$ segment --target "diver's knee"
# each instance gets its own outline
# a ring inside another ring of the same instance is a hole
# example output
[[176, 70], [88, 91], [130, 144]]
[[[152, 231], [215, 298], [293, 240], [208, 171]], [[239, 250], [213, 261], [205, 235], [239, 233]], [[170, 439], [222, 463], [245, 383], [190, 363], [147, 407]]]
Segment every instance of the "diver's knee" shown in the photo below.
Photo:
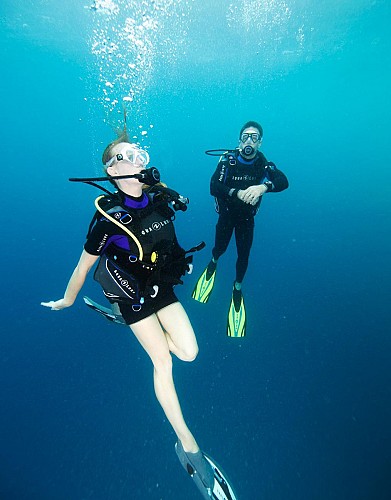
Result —
[[180, 359], [186, 362], [191, 362], [195, 360], [198, 354], [199, 350], [198, 345], [195, 345], [190, 348], [186, 349], [181, 352], [181, 356]]
[[172, 370], [172, 359], [171, 354], [168, 353], [167, 355], [157, 357], [153, 359], [153, 363], [154, 367], [157, 372], [164, 373], [171, 372]]

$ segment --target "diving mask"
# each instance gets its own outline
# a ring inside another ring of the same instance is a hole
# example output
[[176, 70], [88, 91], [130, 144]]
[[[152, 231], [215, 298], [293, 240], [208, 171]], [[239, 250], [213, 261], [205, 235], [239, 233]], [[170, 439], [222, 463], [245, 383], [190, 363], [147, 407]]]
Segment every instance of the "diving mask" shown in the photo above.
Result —
[[118, 153], [105, 163], [106, 168], [107, 168], [113, 165], [115, 161], [119, 161], [126, 160], [133, 164], [135, 164], [138, 159], [142, 166], [146, 167], [150, 160], [148, 152], [139, 148], [136, 144], [128, 144], [122, 148], [119, 153]]
[[255, 143], [261, 139], [261, 137], [259, 133], [242, 133], [240, 140], [244, 143], [250, 138], [253, 143]]

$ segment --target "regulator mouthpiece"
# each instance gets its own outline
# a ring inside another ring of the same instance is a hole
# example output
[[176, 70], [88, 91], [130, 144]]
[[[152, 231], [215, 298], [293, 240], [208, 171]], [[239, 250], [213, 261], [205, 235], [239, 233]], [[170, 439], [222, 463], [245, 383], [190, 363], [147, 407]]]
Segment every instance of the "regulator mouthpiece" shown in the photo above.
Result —
[[246, 145], [242, 150], [243, 153], [247, 156], [251, 156], [254, 152], [255, 151], [253, 147], [249, 145]]
[[134, 178], [135, 177], [139, 179], [139, 181], [150, 186], [156, 185], [156, 184], [160, 182], [160, 173], [156, 167], [151, 167], [144, 170], [139, 174], [135, 174]]

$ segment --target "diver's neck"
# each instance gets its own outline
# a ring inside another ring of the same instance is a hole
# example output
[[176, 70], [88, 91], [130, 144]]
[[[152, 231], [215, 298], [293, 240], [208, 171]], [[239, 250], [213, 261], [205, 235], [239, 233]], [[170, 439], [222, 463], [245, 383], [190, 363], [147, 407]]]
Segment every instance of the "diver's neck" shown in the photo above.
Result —
[[239, 159], [241, 159], [245, 162], [249, 163], [255, 160], [256, 156], [257, 156], [257, 152], [251, 156], [246, 156], [240, 152]]
[[119, 189], [126, 195], [130, 196], [134, 198], [137, 198], [141, 197], [143, 193], [142, 188], [142, 184], [138, 184], [140, 185], [123, 185], [119, 186]]

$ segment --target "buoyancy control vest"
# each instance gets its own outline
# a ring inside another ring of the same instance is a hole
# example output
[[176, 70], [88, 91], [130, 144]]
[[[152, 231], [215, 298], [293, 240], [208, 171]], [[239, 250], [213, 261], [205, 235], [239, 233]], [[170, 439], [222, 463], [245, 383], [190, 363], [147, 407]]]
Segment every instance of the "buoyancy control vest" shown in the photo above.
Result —
[[173, 222], [175, 215], [169, 203], [166, 192], [164, 196], [159, 193], [149, 192], [148, 197], [148, 204], [145, 208], [137, 209], [132, 209], [124, 205], [120, 195], [116, 193], [110, 196], [102, 196], [96, 199], [95, 204], [97, 211], [90, 226], [89, 233], [98, 219], [109, 221], [118, 227], [127, 239], [129, 250], [113, 243], [108, 246], [101, 256], [94, 275], [95, 280], [102, 286], [105, 296], [112, 302], [126, 301], [131, 302], [134, 310], [138, 310], [142, 305], [146, 297], [156, 297], [162, 284], [174, 285], [183, 283], [181, 277], [191, 269], [193, 256], [188, 254], [199, 250], [205, 246], [204, 242], [186, 251], [177, 243]]
[[258, 151], [256, 157], [250, 162], [245, 163], [238, 160], [239, 155], [239, 151], [225, 152], [220, 158], [218, 166], [211, 180], [211, 193], [215, 200], [215, 208], [217, 213], [232, 212], [232, 216], [242, 217], [255, 216], [259, 209], [262, 199], [261, 197], [255, 206], [245, 204], [237, 198], [237, 194], [238, 190], [243, 190], [252, 185], [257, 185], [263, 183], [268, 180], [267, 173], [268, 169], [275, 167], [274, 163], [268, 161], [262, 152]]

